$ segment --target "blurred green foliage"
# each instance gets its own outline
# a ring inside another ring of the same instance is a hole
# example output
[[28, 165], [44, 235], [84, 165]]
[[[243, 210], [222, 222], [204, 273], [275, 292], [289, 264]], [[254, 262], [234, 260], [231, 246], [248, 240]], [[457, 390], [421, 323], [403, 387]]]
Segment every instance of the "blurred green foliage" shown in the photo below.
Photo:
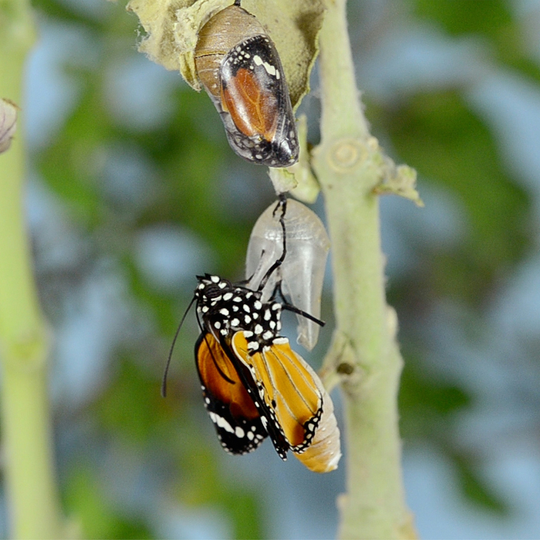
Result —
[[474, 2], [466, 0], [445, 0], [435, 3], [424, 0], [416, 0], [415, 5], [415, 15], [439, 23], [444, 27], [445, 31], [452, 35], [458, 35], [475, 34], [489, 38], [495, 42], [503, 32], [512, 26], [514, 22], [510, 10], [509, 4], [503, 0], [481, 0]]
[[104, 483], [97, 481], [95, 467], [79, 462], [69, 479], [65, 489], [64, 497], [66, 502], [65, 506], [69, 516], [76, 523], [75, 528], [87, 538], [131, 538], [144, 539], [153, 537], [148, 528], [140, 519], [130, 516], [122, 515], [122, 510], [114, 505], [105, 492]]
[[[216, 507], [229, 519], [236, 538], [260, 538], [264, 537], [259, 498], [251, 487], [225, 478], [219, 465], [220, 449], [204, 411], [190, 346], [179, 343], [177, 354], [182, 357], [183, 379], [178, 381], [173, 367], [168, 400], [159, 396], [160, 379], [167, 355], [167, 349], [183, 309], [188, 305], [193, 281], [188, 288], [169, 295], [156, 289], [142, 274], [135, 260], [134, 242], [139, 231], [153, 225], [180, 224], [202, 237], [217, 255], [218, 267], [205, 269], [240, 277], [250, 225], [269, 199], [261, 196], [258, 208], [228, 208], [231, 198], [220, 193], [224, 174], [230, 174], [231, 157], [218, 117], [206, 96], [194, 93], [178, 79], [169, 97], [174, 113], [161, 124], [143, 130], [114, 115], [106, 92], [110, 66], [136, 56], [136, 20], [119, 5], [106, 4], [97, 17], [69, 3], [44, 0], [35, 3], [39, 16], [90, 33], [100, 58], [89, 67], [67, 65], [65, 71], [80, 93], [61, 130], [35, 158], [41, 178], [63, 202], [70, 217], [89, 242], [93, 260], [76, 272], [91, 272], [99, 258], [111, 258], [121, 265], [135, 300], [151, 313], [157, 329], [141, 347], [137, 343], [120, 352], [105, 383], [84, 410], [65, 412], [59, 417], [60, 429], [69, 429], [85, 418], [91, 418], [91, 434], [59, 459], [66, 507], [86, 538], [148, 538], [154, 534], [144, 514], [133, 517], [110, 493], [103, 462], [89, 457], [111, 446], [123, 446], [140, 456], [143, 463], [150, 458], [167, 469], [162, 488], [175, 500], [189, 507]], [[125, 200], [108, 196], [104, 183], [108, 181], [104, 157], [127, 148], [151, 167], [149, 204], [131, 209]], [[54, 321], [65, 317], [65, 303], [71, 292], [67, 279], [59, 286], [65, 289], [44, 307]], [[180, 341], [195, 343], [188, 324]], [[264, 181], [265, 172], [261, 169], [255, 181]], [[242, 165], [236, 167], [245, 177], [247, 168]], [[209, 128], [220, 134], [208, 137]], [[43, 281], [52, 277], [43, 273]]]
[[503, 65], [516, 69], [540, 82], [540, 67], [528, 53], [525, 46], [525, 39], [522, 29], [517, 25], [512, 12], [512, 3], [507, 0], [479, 0], [472, 2], [468, 0], [445, 0], [435, 3], [428, 0], [416, 0], [413, 4], [414, 13], [420, 18], [440, 26], [450, 35], [457, 37], [470, 37], [484, 39], [486, 45], [491, 51], [495, 51], [495, 58]]
[[[178, 79], [166, 95], [173, 113], [148, 127], [136, 126], [115, 114], [106, 90], [111, 68], [135, 56], [136, 18], [125, 13], [123, 4], [107, 4], [96, 14], [64, 0], [36, 0], [34, 4], [41, 20], [60, 22], [90, 35], [99, 60], [80, 66], [67, 65], [65, 72], [76, 85], [78, 97], [60, 131], [33, 157], [42, 180], [56, 194], [90, 245], [88, 266], [72, 268], [72, 273], [90, 273], [99, 259], [112, 259], [121, 268], [134, 303], [147, 313], [153, 327], [117, 352], [112, 369], [90, 401], [59, 416], [59, 432], [72, 430], [82, 419], [89, 419], [91, 433], [64, 447], [59, 457], [65, 506], [79, 520], [86, 538], [150, 538], [154, 533], [144, 514], [134, 516], [121, 509], [108, 491], [103, 461], [87, 457], [92, 450], [98, 455], [106, 445], [123, 445], [164, 471], [163, 489], [173, 500], [188, 507], [202, 505], [218, 508], [230, 519], [236, 539], [269, 537], [263, 505], [264, 485], [257, 490], [239, 478], [229, 479], [220, 468], [221, 451], [205, 414], [193, 363], [194, 324], [185, 323], [174, 358], [182, 358], [181, 367], [173, 366], [167, 400], [159, 396], [160, 379], [168, 347], [181, 314], [190, 301], [193, 282], [173, 293], [157, 289], [141, 271], [133, 251], [138, 233], [148, 227], [167, 224], [189, 229], [215, 253], [216, 266], [204, 270], [218, 272], [232, 279], [240, 279], [250, 227], [272, 197], [265, 170], [244, 164], [229, 151], [220, 122], [207, 96], [195, 93]], [[531, 199], [503, 167], [491, 132], [471, 110], [459, 89], [425, 91], [402, 98], [396, 106], [385, 106], [368, 96], [367, 114], [375, 132], [390, 140], [398, 160], [418, 169], [421, 185], [431, 183], [446, 190], [462, 202], [467, 235], [451, 248], [418, 247], [416, 268], [389, 283], [389, 301], [398, 311], [406, 363], [400, 400], [403, 433], [407, 445], [423, 440], [435, 445], [452, 461], [465, 496], [491, 511], [505, 512], [505, 503], [477, 471], [477, 461], [453, 442], [453, 427], [461, 413], [474, 405], [474, 396], [466, 389], [444, 380], [428, 362], [432, 353], [420, 330], [438, 299], [445, 298], [467, 305], [481, 322], [483, 304], [532, 248], [530, 233]], [[540, 82], [539, 69], [522, 47], [517, 27], [506, 2], [485, 0], [408, 0], [414, 16], [437, 24], [450, 36], [480, 36], [497, 52], [496, 61]], [[103, 155], [120, 153], [129, 147], [150, 169], [148, 204], [133, 208], [122, 198], [110, 197], [104, 186], [108, 180]], [[77, 281], [64, 276], [59, 292], [44, 306], [53, 321], [70, 316], [65, 304]], [[45, 272], [40, 274], [42, 289], [52, 277]]]
[[[513, 177], [500, 155], [499, 144], [494, 135], [470, 107], [464, 88], [450, 86], [446, 89], [434, 89], [400, 97], [399, 102], [385, 109], [375, 106], [371, 111], [375, 131], [381, 130], [391, 141], [399, 160], [415, 167], [419, 175], [420, 195], [425, 182], [449, 192], [466, 212], [460, 216], [466, 234], [451, 245], [417, 244], [419, 260], [414, 270], [391, 282], [388, 294], [390, 303], [396, 306], [401, 325], [401, 339], [405, 362], [400, 399], [402, 433], [407, 445], [427, 440], [451, 461], [464, 496], [484, 510], [507, 516], [510, 509], [502, 493], [490, 484], [479, 469], [483, 459], [461, 445], [453, 428], [464, 411], [474, 407], [474, 397], [469, 390], [444, 380], [444, 370], [438, 374], [436, 355], [423, 330], [432, 316], [436, 304], [444, 298], [471, 311], [463, 332], [472, 333], [483, 326], [484, 308], [518, 266], [534, 249], [532, 199], [517, 178]], [[482, 40], [502, 69], [514, 70], [527, 81], [540, 81], [538, 64], [524, 45], [522, 33], [508, 2], [502, 0], [492, 1], [445, 0], [441, 2], [410, 1], [413, 13], [421, 20], [437, 26], [449, 36]]]
[[392, 140], [399, 155], [407, 163], [414, 163], [420, 176], [451, 191], [462, 202], [466, 212], [464, 219], [468, 235], [453, 252], [448, 250], [433, 252], [425, 286], [439, 295], [455, 297], [473, 305], [482, 301], [495, 285], [503, 272], [520, 260], [526, 252], [529, 235], [530, 205], [526, 193], [505, 173], [491, 134], [478, 118], [471, 112], [457, 92], [433, 93], [413, 96], [399, 111], [392, 111], [391, 117], [385, 118], [385, 126], [392, 134]]

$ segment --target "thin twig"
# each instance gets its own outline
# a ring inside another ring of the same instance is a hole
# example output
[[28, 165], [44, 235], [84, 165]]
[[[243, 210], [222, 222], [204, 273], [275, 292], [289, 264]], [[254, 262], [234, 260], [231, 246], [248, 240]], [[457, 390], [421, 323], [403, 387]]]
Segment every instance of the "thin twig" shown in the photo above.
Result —
[[[53, 465], [47, 380], [48, 332], [38, 305], [30, 258], [30, 253], [23, 210], [24, 150], [20, 126], [10, 148], [0, 156], [0, 356], [2, 363], [2, 432], [11, 538], [61, 538], [59, 505]], [[4, 0], [0, 5], [0, 97], [7, 98], [21, 106], [24, 71], [26, 56], [34, 40], [34, 29], [30, 3], [24, 0]]]

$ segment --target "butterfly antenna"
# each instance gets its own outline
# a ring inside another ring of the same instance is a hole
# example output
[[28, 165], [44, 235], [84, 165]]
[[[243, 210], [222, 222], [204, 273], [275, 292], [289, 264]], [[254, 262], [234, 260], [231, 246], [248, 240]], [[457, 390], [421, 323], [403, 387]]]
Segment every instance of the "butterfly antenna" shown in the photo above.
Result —
[[161, 391], [162, 397], [166, 397], [166, 387], [167, 377], [171, 361], [172, 356], [179, 333], [182, 327], [187, 315], [196, 299], [195, 295], [191, 301], [183, 315], [175, 333], [169, 352], [167, 361], [162, 380]]
[[282, 309], [292, 312], [312, 321], [322, 327], [324, 327], [326, 323], [310, 314], [286, 302], [282, 304]]
[[282, 300], [281, 304], [283, 309], [294, 313], [314, 322], [320, 326], [324, 327], [326, 323], [310, 314], [296, 307], [292, 304], [287, 301], [284, 295], [281, 287], [281, 283], [277, 284], [274, 292], [273, 297], [277, 297], [278, 293]]

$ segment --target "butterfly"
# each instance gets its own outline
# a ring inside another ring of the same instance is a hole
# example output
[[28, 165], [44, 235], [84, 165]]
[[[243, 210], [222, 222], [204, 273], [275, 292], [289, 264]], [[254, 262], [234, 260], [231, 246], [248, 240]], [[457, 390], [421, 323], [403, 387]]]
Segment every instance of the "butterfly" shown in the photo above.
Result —
[[[283, 228], [283, 253], [270, 268], [255, 290], [244, 284], [235, 284], [216, 275], [207, 274], [199, 276], [193, 299], [184, 317], [194, 302], [201, 333], [195, 345], [196, 366], [202, 389], [205, 406], [224, 450], [232, 454], [244, 454], [255, 450], [266, 437], [270, 438], [278, 455], [285, 461], [289, 450], [310, 470], [317, 472], [328, 472], [336, 468], [340, 458], [340, 438], [332, 401], [317, 375], [305, 360], [292, 349], [288, 339], [281, 335], [281, 315], [284, 308], [322, 324], [324, 323], [284, 301], [278, 301], [279, 284], [269, 300], [263, 301], [263, 291], [268, 280], [281, 265], [286, 255], [286, 232]], [[287, 201], [281, 197], [275, 211], [281, 210], [281, 222], [283, 227]]]
[[279, 301], [261, 302], [261, 293], [213, 275], [198, 276], [199, 284], [195, 291], [196, 310], [203, 329], [195, 347], [196, 364], [202, 388], [205, 405], [224, 449], [233, 454], [242, 454], [255, 450], [268, 435], [279, 456], [285, 460], [289, 450], [312, 471], [325, 472], [336, 469], [340, 456], [339, 431], [333, 411], [333, 405], [318, 376], [302, 357], [292, 350], [288, 339], [280, 334], [282, 305]]

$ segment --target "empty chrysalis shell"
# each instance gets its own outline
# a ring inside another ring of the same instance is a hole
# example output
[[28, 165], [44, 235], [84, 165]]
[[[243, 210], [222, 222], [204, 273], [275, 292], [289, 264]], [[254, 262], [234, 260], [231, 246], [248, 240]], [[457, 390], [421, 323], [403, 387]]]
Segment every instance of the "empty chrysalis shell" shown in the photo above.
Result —
[[274, 44], [263, 27], [255, 17], [236, 4], [224, 9], [212, 17], [201, 29], [195, 51], [195, 64], [198, 77], [221, 116], [230, 146], [241, 157], [248, 161], [273, 167], [287, 167], [297, 162], [299, 153], [298, 137], [288, 89], [282, 64]]
[[[286, 256], [280, 268], [271, 274], [263, 290], [263, 300], [268, 300], [273, 293], [277, 282], [281, 280], [282, 290], [292, 304], [299, 309], [319, 319], [322, 288], [327, 257], [330, 245], [329, 239], [323, 224], [316, 214], [300, 202], [289, 198], [284, 219], [286, 235]], [[283, 246], [283, 230], [279, 220], [280, 216], [275, 213], [276, 204], [272, 203], [258, 219], [252, 231], [247, 251], [246, 274], [250, 288], [257, 289], [269, 269], [282, 254]], [[314, 347], [318, 339], [319, 325], [298, 314], [298, 343], [309, 351]]]

